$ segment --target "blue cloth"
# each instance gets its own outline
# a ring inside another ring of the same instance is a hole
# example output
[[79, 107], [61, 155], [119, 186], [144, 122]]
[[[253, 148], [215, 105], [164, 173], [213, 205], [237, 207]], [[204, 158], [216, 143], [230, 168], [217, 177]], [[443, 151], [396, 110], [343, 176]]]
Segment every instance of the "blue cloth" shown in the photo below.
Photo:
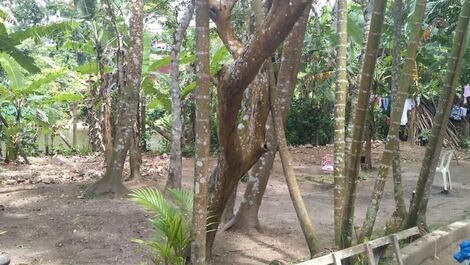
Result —
[[383, 97], [382, 100], [382, 104], [383, 112], [386, 112], [387, 111], [389, 106], [390, 100], [388, 97]]
[[456, 121], [461, 121], [464, 116], [463, 113], [462, 109], [459, 106], [455, 105], [452, 108], [450, 116], [450, 118]]
[[454, 259], [461, 263], [466, 260], [470, 260], [470, 240], [464, 240], [460, 245], [460, 251], [454, 254]]

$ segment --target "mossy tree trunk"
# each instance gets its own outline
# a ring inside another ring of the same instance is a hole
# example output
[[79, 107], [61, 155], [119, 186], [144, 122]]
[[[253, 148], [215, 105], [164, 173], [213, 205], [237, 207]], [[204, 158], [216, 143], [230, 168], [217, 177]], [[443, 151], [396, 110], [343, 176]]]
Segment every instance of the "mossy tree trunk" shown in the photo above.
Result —
[[436, 168], [441, 151], [443, 138], [448, 122], [450, 113], [453, 103], [455, 92], [456, 84], [459, 78], [461, 69], [463, 62], [463, 56], [466, 46], [470, 14], [470, 0], [464, 0], [454, 37], [452, 49], [448, 57], [446, 76], [442, 86], [436, 113], [433, 120], [433, 125], [431, 135], [427, 145], [417, 184], [415, 197], [410, 207], [409, 213], [405, 223], [405, 227], [410, 227], [418, 225], [426, 225], [426, 213], [430, 190], [433, 182]]
[[194, 265], [202, 265], [206, 264], [206, 237], [207, 215], [210, 154], [209, 155], [210, 143], [210, 73], [209, 69], [210, 51], [209, 22], [209, 4], [208, 0], [196, 0], [196, 27], [197, 83], [195, 132], [196, 146], [195, 160], [194, 193], [193, 222], [192, 232], [193, 238], [191, 253], [191, 260]]
[[[289, 1], [279, 0], [273, 0], [261, 27], [256, 29], [247, 46], [229, 45], [235, 36], [230, 24], [230, 11], [235, 1], [225, 1], [221, 5], [219, 0], [211, 0], [212, 18], [216, 24], [219, 35], [231, 53], [237, 52], [239, 56], [231, 67], [221, 71], [219, 75], [217, 96], [218, 100], [217, 110], [218, 130], [218, 135], [220, 150], [217, 166], [211, 177], [209, 216], [209, 221], [207, 243], [207, 249], [209, 256], [215, 237], [215, 233], [218, 227], [220, 219], [230, 195], [242, 176], [256, 163], [264, 151], [265, 124], [269, 109], [267, 93], [259, 90], [249, 92], [258, 93], [258, 100], [251, 116], [246, 120], [247, 126], [240, 124], [238, 119], [244, 92], [250, 83], [254, 80], [266, 59], [274, 52], [277, 47], [287, 36], [307, 5], [311, 4], [310, 0]], [[267, 78], [266, 74], [262, 74], [259, 82], [266, 82]], [[228, 12], [229, 16], [223, 16], [224, 12]]]
[[[274, 137], [272, 119], [268, 117], [266, 124], [266, 131], [265, 142], [267, 146], [267, 150], [259, 159], [249, 172], [249, 179], [237, 212], [233, 218], [225, 227], [235, 230], [242, 230], [261, 229], [258, 217], [259, 210], [262, 200], [272, 169], [273, 164], [277, 150], [277, 143]], [[307, 8], [297, 22], [291, 32], [283, 43], [282, 56], [277, 80], [278, 96], [284, 99], [280, 104], [283, 120], [285, 121], [293, 96], [300, 64], [302, 47], [310, 8]]]
[[345, 126], [346, 104], [346, 96], [348, 85], [347, 74], [346, 70], [347, 64], [347, 48], [348, 44], [347, 35], [347, 0], [337, 0], [337, 33], [338, 43], [336, 49], [336, 70], [335, 111], [335, 123], [334, 146], [334, 225], [335, 243], [338, 247], [341, 242], [341, 231], [342, 209], [344, 202], [345, 179], [344, 175], [345, 161]]
[[194, 0], [191, 0], [174, 35], [174, 41], [171, 53], [171, 92], [172, 110], [171, 115], [172, 119], [171, 142], [170, 157], [169, 174], [166, 187], [181, 188], [182, 174], [182, 166], [181, 145], [182, 131], [181, 108], [179, 81], [179, 54], [185, 33], [193, 16], [194, 10]]
[[105, 174], [102, 178], [92, 185], [86, 191], [87, 194], [101, 195], [102, 194], [121, 195], [127, 192], [127, 190], [122, 183], [122, 176], [124, 163], [126, 158], [133, 135], [134, 126], [137, 115], [137, 110], [138, 90], [140, 86], [143, 55], [143, 0], [135, 0], [131, 2], [130, 35], [130, 46], [128, 54], [128, 59], [126, 81], [126, 86], [121, 95], [119, 106], [118, 123], [111, 156], [107, 163]]
[[404, 104], [407, 96], [411, 78], [412, 70], [414, 66], [418, 47], [418, 43], [421, 35], [421, 26], [423, 21], [426, 3], [426, 0], [418, 0], [416, 3], [411, 25], [410, 30], [410, 36], [405, 63], [403, 70], [400, 76], [400, 81], [398, 95], [392, 103], [393, 104], [391, 116], [391, 122], [385, 145], [385, 149], [383, 153], [378, 175], [374, 187], [374, 189], [362, 228], [361, 234], [359, 240], [361, 242], [371, 236], [379, 208], [380, 202], [383, 195], [386, 179], [387, 178], [394, 154], [396, 152], [399, 141], [398, 136], [403, 109], [402, 107]]
[[[398, 100], [398, 96], [400, 75], [401, 56], [400, 54], [402, 45], [401, 42], [403, 19], [403, 0], [395, 0], [393, 12], [394, 22], [393, 44], [392, 57], [392, 69], [391, 92], [391, 100], [392, 104]], [[392, 170], [394, 185], [394, 197], [396, 209], [396, 216], [402, 221], [405, 219], [407, 212], [403, 192], [401, 172], [400, 155], [400, 141], [397, 141], [396, 148], [393, 155], [392, 166]], [[395, 108], [402, 108], [402, 106], [395, 106]], [[394, 105], [392, 105], [391, 107], [393, 112]]]
[[374, 0], [367, 45], [365, 50], [363, 64], [361, 70], [357, 106], [355, 110], [352, 132], [352, 139], [346, 177], [346, 183], [347, 187], [344, 201], [342, 221], [342, 234], [341, 247], [345, 248], [351, 246], [352, 242], [353, 223], [355, 208], [356, 192], [358, 177], [364, 132], [366, 116], [369, 102], [370, 93], [379, 47], [387, 1], [379, 0]]

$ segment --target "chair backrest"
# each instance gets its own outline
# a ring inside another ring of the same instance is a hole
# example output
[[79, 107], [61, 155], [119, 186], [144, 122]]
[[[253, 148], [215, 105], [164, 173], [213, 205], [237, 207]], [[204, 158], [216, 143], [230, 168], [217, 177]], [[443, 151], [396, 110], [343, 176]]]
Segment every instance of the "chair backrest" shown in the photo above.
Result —
[[448, 168], [453, 155], [453, 150], [449, 150], [451, 151], [447, 151], [442, 155], [440, 163], [440, 167], [443, 168]]

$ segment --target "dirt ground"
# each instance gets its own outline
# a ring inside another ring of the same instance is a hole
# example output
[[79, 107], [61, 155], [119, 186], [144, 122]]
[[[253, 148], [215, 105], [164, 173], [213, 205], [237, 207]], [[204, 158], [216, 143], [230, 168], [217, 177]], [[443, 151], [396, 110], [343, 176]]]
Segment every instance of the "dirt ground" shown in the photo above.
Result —
[[[150, 233], [147, 213], [127, 199], [84, 199], [81, 194], [85, 187], [98, 178], [103, 171], [102, 157], [70, 157], [56, 156], [51, 157], [31, 158], [32, 165], [0, 165], [0, 230], [8, 231], [0, 239], [0, 252], [8, 253], [14, 264], [80, 265], [85, 264], [150, 264], [148, 252], [129, 241], [135, 238], [145, 239]], [[260, 212], [262, 231], [245, 234], [229, 231], [219, 232], [215, 244], [213, 264], [266, 264], [275, 259], [289, 263], [307, 259], [308, 253], [285, 183], [280, 162], [276, 160]], [[322, 155], [332, 153], [332, 146], [319, 147], [305, 146], [292, 149], [294, 164], [303, 196], [314, 224], [322, 248], [328, 249], [333, 243], [333, 194], [332, 177], [323, 175], [319, 169]], [[454, 190], [446, 196], [440, 193], [441, 177], [436, 175], [437, 180], [432, 189], [432, 197], [429, 202], [428, 221], [432, 228], [460, 219], [470, 213], [470, 155], [458, 151], [459, 163], [454, 159], [451, 164], [451, 173]], [[165, 187], [168, 157], [146, 155], [143, 160], [143, 180], [126, 182], [126, 186], [132, 189], [144, 186]], [[402, 155], [404, 190], [408, 201], [415, 186], [425, 148], [403, 144], [401, 149]], [[378, 171], [374, 169], [366, 172], [364, 180], [360, 182], [356, 209], [356, 225], [361, 226]], [[377, 235], [381, 233], [387, 219], [394, 210], [392, 185], [389, 179], [375, 229]], [[192, 187], [193, 160], [186, 158], [183, 162], [184, 187]], [[381, 143], [374, 143], [374, 161], [377, 166], [383, 148]], [[244, 183], [238, 188], [238, 200], [244, 192]]]

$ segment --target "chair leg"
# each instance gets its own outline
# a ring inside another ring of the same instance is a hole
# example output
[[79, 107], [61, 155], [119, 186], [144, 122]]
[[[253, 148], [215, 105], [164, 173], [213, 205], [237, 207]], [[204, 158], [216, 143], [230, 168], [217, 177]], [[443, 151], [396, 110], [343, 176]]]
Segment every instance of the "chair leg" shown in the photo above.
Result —
[[446, 172], [444, 171], [442, 171], [443, 183], [443, 187], [444, 191], [447, 191], [447, 179]]
[[449, 190], [452, 190], [452, 185], [451, 180], [450, 171], [447, 171], [447, 174], [449, 186]]

